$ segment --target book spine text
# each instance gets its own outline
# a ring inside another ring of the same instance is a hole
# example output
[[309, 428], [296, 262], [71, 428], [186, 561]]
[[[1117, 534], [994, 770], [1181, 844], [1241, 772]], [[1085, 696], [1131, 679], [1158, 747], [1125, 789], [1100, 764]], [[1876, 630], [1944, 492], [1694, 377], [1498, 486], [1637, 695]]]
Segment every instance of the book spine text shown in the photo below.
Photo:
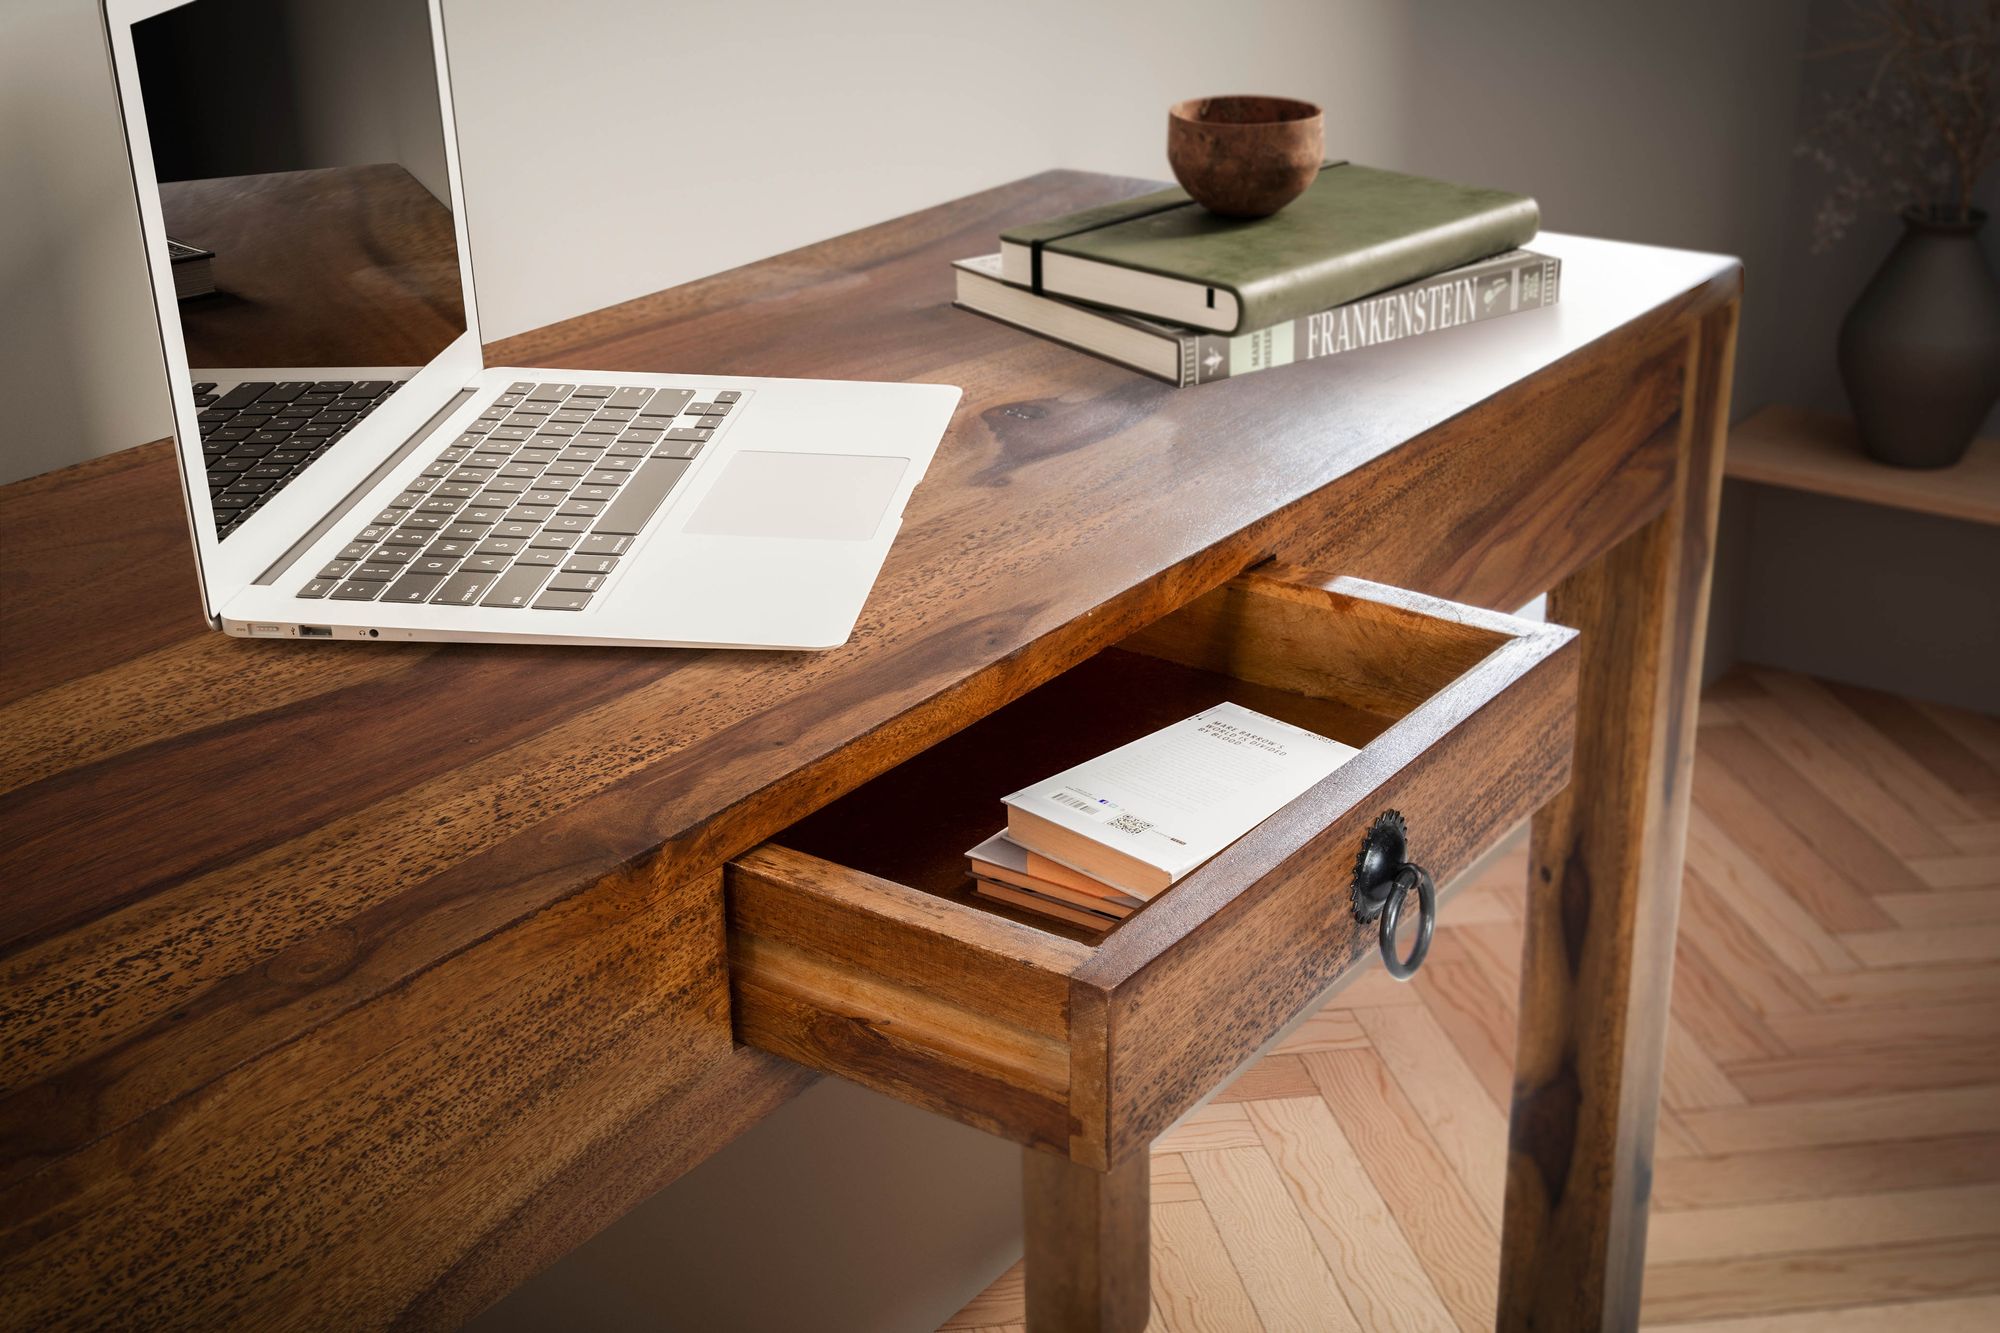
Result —
[[1386, 343], [1556, 303], [1560, 261], [1548, 256], [1522, 253], [1515, 262], [1471, 274], [1447, 274], [1266, 328], [1234, 336], [1189, 333], [1180, 338], [1181, 386], [1198, 384]]

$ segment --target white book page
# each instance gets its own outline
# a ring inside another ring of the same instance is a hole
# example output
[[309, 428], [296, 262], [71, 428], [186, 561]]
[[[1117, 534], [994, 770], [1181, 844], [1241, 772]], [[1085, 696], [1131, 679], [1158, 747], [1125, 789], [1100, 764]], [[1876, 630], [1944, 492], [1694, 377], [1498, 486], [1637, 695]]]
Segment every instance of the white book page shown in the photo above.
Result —
[[1176, 878], [1213, 856], [1358, 752], [1355, 748], [1232, 704], [1223, 704], [1012, 794], [1005, 802], [1145, 861]]

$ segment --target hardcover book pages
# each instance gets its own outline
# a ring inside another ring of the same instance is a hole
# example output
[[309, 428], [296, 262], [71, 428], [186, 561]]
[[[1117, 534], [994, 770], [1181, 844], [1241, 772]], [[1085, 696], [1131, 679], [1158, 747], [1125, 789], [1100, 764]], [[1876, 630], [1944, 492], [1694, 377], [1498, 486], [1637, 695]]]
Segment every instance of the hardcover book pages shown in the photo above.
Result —
[[[1154, 896], [1230, 844], [1359, 752], [1353, 747], [1226, 702], [1007, 796], [1007, 840], [1059, 870], [1065, 868], [1104, 888], [1106, 906], [1066, 902], [1107, 915]], [[1002, 864], [991, 841], [975, 851], [974, 858], [1013, 871], [1013, 862]], [[1011, 886], [1046, 893], [1056, 879], [1040, 875], [1041, 884]], [[1072, 880], [1062, 886], [1073, 894], [1085, 892]], [[1025, 857], [1015, 874], [1033, 873]]]

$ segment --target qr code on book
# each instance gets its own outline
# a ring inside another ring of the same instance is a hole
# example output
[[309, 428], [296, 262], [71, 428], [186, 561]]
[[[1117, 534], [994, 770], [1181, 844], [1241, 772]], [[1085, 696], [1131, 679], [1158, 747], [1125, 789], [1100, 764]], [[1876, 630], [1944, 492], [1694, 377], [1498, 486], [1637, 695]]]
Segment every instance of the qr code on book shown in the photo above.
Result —
[[1111, 820], [1108, 827], [1120, 831], [1135, 834], [1140, 834], [1152, 827], [1151, 822], [1139, 819], [1129, 814], [1120, 814]]

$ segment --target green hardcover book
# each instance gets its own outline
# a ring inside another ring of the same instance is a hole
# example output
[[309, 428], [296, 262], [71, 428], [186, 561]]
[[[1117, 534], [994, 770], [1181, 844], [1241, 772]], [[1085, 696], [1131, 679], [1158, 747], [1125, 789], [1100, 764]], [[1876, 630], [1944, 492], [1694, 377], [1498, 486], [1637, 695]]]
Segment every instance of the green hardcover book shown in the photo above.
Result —
[[1245, 221], [1212, 215], [1175, 188], [1002, 233], [1004, 280], [1037, 292], [1226, 334], [1276, 325], [1517, 247], [1533, 237], [1539, 226], [1539, 208], [1532, 198], [1341, 162], [1327, 164], [1301, 197], [1272, 217]]

